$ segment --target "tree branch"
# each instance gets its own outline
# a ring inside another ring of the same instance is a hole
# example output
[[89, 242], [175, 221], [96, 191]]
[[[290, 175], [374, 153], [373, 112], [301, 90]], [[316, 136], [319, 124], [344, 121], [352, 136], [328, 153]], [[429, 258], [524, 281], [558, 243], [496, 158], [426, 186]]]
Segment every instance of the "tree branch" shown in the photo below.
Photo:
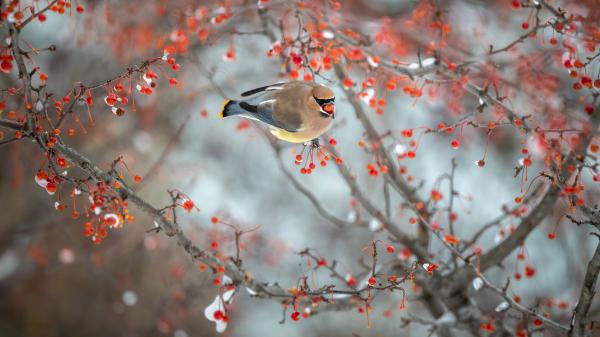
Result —
[[[540, 201], [521, 222], [517, 229], [501, 242], [481, 257], [480, 262], [480, 268], [482, 272], [505, 259], [510, 253], [520, 245], [522, 245], [528, 236], [533, 230], [550, 212], [558, 198], [561, 190], [557, 182], [553, 182]], [[577, 150], [571, 153], [562, 165], [562, 170], [559, 175], [562, 180], [566, 180], [572, 175], [568, 167], [577, 163], [577, 152], [586, 152], [595, 132], [600, 124], [600, 113], [596, 113], [590, 119], [590, 134], [584, 137]]]
[[0, 118], [0, 127], [2, 127], [16, 131], [19, 131], [24, 130], [25, 126], [25, 125], [22, 124], [17, 122], [6, 119]]
[[600, 274], [600, 240], [593, 255], [588, 264], [580, 294], [579, 299], [573, 313], [573, 315], [570, 326], [569, 336], [576, 337], [584, 337], [585, 335], [588, 315], [595, 293], [595, 289], [599, 272]]
[[[401, 175], [395, 163], [386, 149], [379, 134], [371, 122], [361, 104], [358, 100], [358, 96], [356, 92], [350, 88], [343, 87], [344, 92], [349, 102], [352, 106], [357, 117], [364, 128], [370, 142], [378, 145], [375, 150], [377, 155], [384, 165], [388, 167], [388, 173], [391, 183], [407, 202], [411, 204], [424, 204], [417, 194], [415, 189], [409, 185]], [[428, 235], [428, 231], [419, 222], [419, 246], [426, 247], [429, 240]], [[334, 69], [337, 76], [341, 82], [344, 78], [345, 74], [341, 64], [335, 64]], [[424, 206], [418, 213], [425, 218], [430, 218]]]
[[264, 135], [269, 141], [276, 155], [276, 158], [279, 168], [290, 181], [294, 187], [308, 199], [322, 217], [329, 221], [338, 227], [346, 227], [355, 225], [360, 226], [366, 226], [367, 223], [358, 220], [354, 223], [343, 220], [333, 215], [326, 210], [315, 195], [312, 192], [302, 185], [285, 166], [280, 153], [281, 149], [276, 140], [266, 134]]

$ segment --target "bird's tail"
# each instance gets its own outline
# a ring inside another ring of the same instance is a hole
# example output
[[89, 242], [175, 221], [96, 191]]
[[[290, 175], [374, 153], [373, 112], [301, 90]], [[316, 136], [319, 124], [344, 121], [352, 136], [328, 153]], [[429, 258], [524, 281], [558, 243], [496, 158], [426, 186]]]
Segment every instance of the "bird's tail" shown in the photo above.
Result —
[[224, 102], [224, 103], [221, 111], [219, 115], [220, 118], [224, 118], [229, 116], [236, 115], [244, 113], [243, 109], [241, 109], [238, 102], [234, 100], [229, 100], [229, 99]]

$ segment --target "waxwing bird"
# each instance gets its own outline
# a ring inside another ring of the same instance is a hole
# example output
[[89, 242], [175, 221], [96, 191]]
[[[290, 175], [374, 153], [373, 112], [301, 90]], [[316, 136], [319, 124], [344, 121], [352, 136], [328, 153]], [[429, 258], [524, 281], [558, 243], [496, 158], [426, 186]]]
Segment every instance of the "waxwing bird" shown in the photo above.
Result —
[[316, 139], [330, 127], [335, 116], [334, 94], [332, 90], [324, 85], [312, 82], [298, 81], [291, 81], [252, 89], [241, 94], [242, 100], [226, 100], [219, 117], [239, 116], [260, 121], [268, 125], [272, 134], [279, 139], [294, 143], [303, 143]]

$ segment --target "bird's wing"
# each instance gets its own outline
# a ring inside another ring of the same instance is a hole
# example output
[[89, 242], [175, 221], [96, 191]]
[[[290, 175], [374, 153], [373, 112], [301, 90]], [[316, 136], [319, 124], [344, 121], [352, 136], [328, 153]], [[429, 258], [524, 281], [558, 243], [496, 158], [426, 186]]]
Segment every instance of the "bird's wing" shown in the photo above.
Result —
[[282, 94], [288, 97], [303, 97], [306, 95], [298, 94], [310, 89], [302, 81], [289, 81], [291, 82], [280, 83], [251, 90], [242, 94], [242, 96], [252, 96], [239, 103], [241, 108], [248, 112], [248, 115], [274, 127], [282, 129], [289, 132], [297, 132], [303, 130], [303, 122], [298, 109], [303, 105], [303, 98], [289, 99], [282, 100], [278, 99]]
[[304, 82], [298, 81], [292, 81], [287, 83], [283, 89], [273, 93], [273, 97], [277, 100], [273, 103], [277, 106], [273, 111], [273, 118], [287, 127], [287, 129], [291, 129], [297, 132], [304, 130], [306, 127], [305, 123], [312, 110], [307, 105], [307, 97], [310, 97], [311, 93], [311, 87]]
[[256, 116], [260, 120], [272, 126], [285, 130], [289, 132], [299, 132], [302, 126], [301, 120], [297, 117], [291, 116], [293, 118], [283, 118], [274, 114], [276, 99], [271, 99], [262, 102], [256, 106], [256, 114], [250, 114]]
[[260, 93], [266, 91], [279, 90], [283, 88], [285, 84], [285, 82], [281, 82], [261, 87], [249, 90], [241, 94], [242, 97], [246, 97]]

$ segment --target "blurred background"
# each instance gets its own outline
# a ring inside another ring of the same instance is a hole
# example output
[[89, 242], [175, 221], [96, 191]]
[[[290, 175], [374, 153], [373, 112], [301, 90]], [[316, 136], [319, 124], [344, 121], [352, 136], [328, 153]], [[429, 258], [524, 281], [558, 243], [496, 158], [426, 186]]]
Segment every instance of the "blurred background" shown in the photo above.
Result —
[[[181, 66], [177, 86], [169, 86], [163, 74], [153, 95], [136, 97], [136, 110], [115, 117], [104, 104], [95, 104], [92, 113], [96, 126], [91, 126], [83, 107], [76, 111], [86, 132], [72, 119], [68, 123], [78, 131], [68, 142], [104, 169], [120, 155], [131, 171], [144, 179], [134, 188], [157, 208], [169, 204], [168, 188], [185, 192], [201, 210], [182, 215], [179, 221], [198, 246], [207, 247], [216, 240], [225, 254], [233, 254], [233, 232], [229, 227], [210, 223], [213, 216], [244, 229], [261, 228], [243, 237], [243, 265], [259, 278], [291, 287], [304, 275], [317, 285], [333, 283], [326, 271], [316, 270], [296, 253], [309, 247], [329, 261], [336, 259], [340, 272], [360, 276], [366, 269], [357, 261], [370, 259], [363, 249], [374, 239], [388, 240], [385, 233], [362, 227], [340, 229], [322, 218], [302, 193], [297, 191], [279, 166], [277, 156], [259, 126], [234, 118], [222, 120], [217, 116], [224, 99], [220, 90], [231, 98], [246, 90], [285, 79], [280, 58], [265, 55], [273, 45], [263, 34], [240, 34], [262, 29], [255, 2], [151, 1], [87, 1], [84, 14], [60, 15], [49, 13], [46, 23], [35, 22], [25, 28], [22, 37], [37, 49], [56, 44], [56, 51], [37, 54], [34, 62], [49, 75], [48, 88], [60, 98], [78, 82], [97, 83], [119, 76], [128, 67], [161, 55], [165, 44], [174, 43], [181, 49], [174, 57]], [[0, 263], [0, 336], [219, 336], [203, 312], [218, 293], [210, 271], [201, 271], [174, 241], [147, 231], [154, 225], [145, 215], [136, 212], [136, 221], [112, 232], [100, 246], [83, 236], [82, 220], [72, 220], [69, 209], [61, 213], [52, 206], [57, 199], [38, 187], [32, 177], [45, 160], [33, 143], [23, 142], [0, 147]], [[523, 139], [514, 128], [499, 129], [489, 140], [484, 169], [473, 164], [484, 156], [488, 136], [481, 129], [463, 128], [458, 151], [449, 146], [454, 137], [440, 132], [421, 137], [416, 159], [401, 161], [425, 198], [434, 187], [447, 194], [447, 181], [438, 186], [437, 178], [450, 171], [452, 157], [458, 162], [455, 180], [458, 237], [467, 237], [500, 215], [520, 193], [521, 177], [513, 178], [524, 144], [534, 144], [536, 139]], [[399, 310], [401, 295], [376, 297], [369, 329], [366, 318], [355, 308], [341, 312], [323, 312], [309, 319], [281, 324], [282, 306], [277, 301], [256, 299], [241, 290], [234, 299], [226, 336], [302, 336], [425, 335], [427, 327], [414, 324], [404, 328], [401, 319], [409, 314], [428, 316], [420, 302], [409, 300], [406, 311]], [[530, 304], [542, 300], [565, 301], [567, 306], [553, 313], [567, 317], [579, 290], [585, 261], [590, 258], [589, 245], [593, 242], [585, 230], [566, 230], [574, 225], [559, 219], [565, 207], [561, 204], [528, 240], [526, 264], [536, 267], [535, 280], [512, 283], [511, 290]], [[518, 38], [529, 12], [512, 10], [510, 1], [453, 0], [443, 4], [444, 15], [451, 28], [446, 53], [460, 61], [481, 60], [481, 70], [474, 78], [485, 78], [485, 55], [490, 45], [503, 46]], [[331, 13], [331, 22], [374, 36], [384, 26], [394, 37], [376, 48], [406, 63], [418, 62], [417, 52], [425, 53], [435, 34], [428, 31], [422, 1], [355, 0], [342, 2], [340, 10]], [[534, 72], [559, 63], [562, 54], [533, 38], [518, 50], [494, 58], [507, 84], [501, 88], [522, 115], [569, 106], [578, 98], [563, 89], [569, 86], [564, 72], [555, 72], [556, 86], [548, 89], [541, 79], [525, 81]], [[419, 101], [398, 91], [389, 93], [383, 116], [369, 110], [372, 121], [380, 131], [437, 126], [441, 122], [451, 122], [477, 110], [478, 98], [453, 92], [450, 84], [427, 88]], [[336, 138], [341, 156], [356, 175], [362, 190], [383, 209], [383, 181], [369, 176], [366, 166], [372, 158], [357, 145], [365, 134], [339, 86], [339, 81], [332, 72], [325, 74], [337, 95], [337, 121], [329, 134]], [[329, 212], [348, 220], [357, 216], [349, 189], [332, 164], [302, 176], [293, 160], [300, 147], [284, 143], [283, 167], [312, 192]], [[206, 41], [187, 30], [185, 18], [206, 7], [211, 13], [226, 4], [246, 10], [210, 32]], [[296, 20], [285, 12], [296, 5], [292, 2], [271, 3], [270, 15], [280, 19], [293, 31]], [[490, 247], [515, 220], [508, 217], [482, 237], [479, 247]], [[514, 257], [489, 274], [499, 285], [517, 269]], [[593, 1], [562, 2], [567, 10], [592, 16]], [[405, 213], [394, 206], [393, 216], [406, 232], [415, 232]], [[432, 241], [431, 253], [445, 256], [441, 244]], [[481, 307], [494, 306], [498, 300], [478, 297]], [[2, 77], [3, 87], [10, 86], [16, 71]], [[359, 83], [367, 77], [355, 69], [349, 75]], [[489, 122], [490, 112], [473, 116], [474, 121]], [[556, 227], [557, 239], [549, 242], [545, 236]], [[531, 175], [543, 164], [543, 157], [537, 157]], [[402, 199], [395, 195], [392, 205], [399, 205]]]

